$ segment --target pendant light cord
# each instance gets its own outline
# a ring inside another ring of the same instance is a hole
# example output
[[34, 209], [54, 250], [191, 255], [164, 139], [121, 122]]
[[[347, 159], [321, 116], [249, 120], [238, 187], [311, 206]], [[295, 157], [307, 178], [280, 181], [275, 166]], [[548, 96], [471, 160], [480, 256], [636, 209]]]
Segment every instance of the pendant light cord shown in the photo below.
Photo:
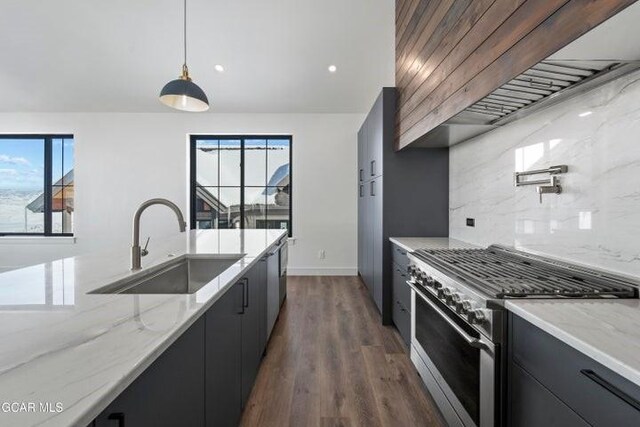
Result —
[[184, 64], [186, 67], [187, 61], [187, 0], [184, 0], [184, 6], [183, 27], [183, 31], [184, 51]]

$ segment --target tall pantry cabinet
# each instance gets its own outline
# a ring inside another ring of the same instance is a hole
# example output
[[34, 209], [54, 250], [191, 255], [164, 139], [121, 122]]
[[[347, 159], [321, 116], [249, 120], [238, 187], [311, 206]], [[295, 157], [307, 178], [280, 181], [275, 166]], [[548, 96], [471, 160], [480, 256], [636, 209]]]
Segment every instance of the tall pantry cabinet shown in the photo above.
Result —
[[358, 271], [372, 298], [382, 315], [383, 324], [391, 324], [392, 292], [392, 264], [389, 237], [446, 237], [448, 233], [448, 149], [407, 148], [398, 152], [394, 151], [396, 88], [386, 87], [380, 93], [358, 133]]

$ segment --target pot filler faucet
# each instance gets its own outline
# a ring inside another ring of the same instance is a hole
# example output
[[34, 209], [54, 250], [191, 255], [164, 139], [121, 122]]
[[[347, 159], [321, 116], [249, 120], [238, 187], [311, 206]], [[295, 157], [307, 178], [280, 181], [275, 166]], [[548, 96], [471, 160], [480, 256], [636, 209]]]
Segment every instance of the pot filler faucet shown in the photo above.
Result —
[[[540, 203], [542, 203], [542, 198], [543, 194], [560, 194], [562, 191], [562, 187], [559, 183], [557, 175], [567, 173], [568, 169], [568, 165], [559, 165], [557, 166], [552, 166], [546, 169], [541, 169], [514, 173], [514, 183], [516, 187], [531, 185], [536, 185], [536, 190], [539, 196]], [[548, 174], [550, 178], [534, 180], [524, 178], [524, 177], [534, 175], [539, 175], [541, 174]]]
[[131, 251], [131, 270], [141, 270], [141, 257], [147, 254], [146, 245], [144, 251], [140, 246], [140, 219], [143, 212], [149, 207], [153, 205], [163, 205], [168, 207], [173, 210], [177, 217], [179, 225], [180, 232], [185, 232], [186, 226], [183, 215], [179, 207], [169, 200], [161, 198], [153, 198], [142, 203], [135, 213], [133, 220], [133, 235]]

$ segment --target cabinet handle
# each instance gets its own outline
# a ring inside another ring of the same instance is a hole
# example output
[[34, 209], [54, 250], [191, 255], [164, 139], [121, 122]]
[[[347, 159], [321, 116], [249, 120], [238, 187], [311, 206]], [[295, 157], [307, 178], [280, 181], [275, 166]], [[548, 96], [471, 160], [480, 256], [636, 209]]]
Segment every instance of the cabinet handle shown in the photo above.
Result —
[[241, 286], [242, 288], [242, 300], [240, 308], [238, 312], [238, 314], [244, 314], [245, 312], [245, 304], [244, 306], [245, 298], [245, 288], [243, 279], [242, 279], [236, 283], [236, 286]]
[[108, 420], [113, 420], [117, 421], [118, 425], [118, 427], [125, 427], [125, 417], [124, 413], [112, 413], [108, 416]]
[[624, 401], [638, 411], [640, 411], [640, 402], [605, 379], [592, 370], [588, 369], [583, 369], [579, 372], [622, 400]]
[[364, 190], [363, 185], [359, 185], [359, 197], [363, 197]]
[[375, 176], [375, 160], [373, 160], [372, 159], [370, 168], [371, 170], [371, 176]]
[[370, 194], [371, 196], [375, 196], [375, 181], [371, 181], [370, 186]]
[[244, 282], [246, 287], [246, 303], [245, 307], [248, 308], [249, 306], [249, 287], [248, 289], [249, 284], [249, 280], [248, 278], [244, 278]]
[[363, 169], [359, 169], [359, 181], [361, 181], [362, 183], [363, 179]]
[[246, 278], [242, 278], [240, 282], [242, 283], [243, 287], [243, 301], [242, 305], [243, 309], [242, 313], [244, 313], [244, 308], [247, 308], [249, 305], [249, 300], [248, 279]]

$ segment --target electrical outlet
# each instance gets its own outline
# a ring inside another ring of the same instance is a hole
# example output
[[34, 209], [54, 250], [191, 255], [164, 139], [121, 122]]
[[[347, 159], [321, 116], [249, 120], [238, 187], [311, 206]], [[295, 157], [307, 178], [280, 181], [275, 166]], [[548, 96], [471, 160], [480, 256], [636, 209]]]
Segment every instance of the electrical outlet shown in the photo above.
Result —
[[325, 255], [325, 250], [320, 250], [318, 253], [318, 258], [321, 259], [325, 259], [326, 253]]
[[473, 218], [466, 218], [466, 225], [469, 227], [475, 227], [475, 219]]

